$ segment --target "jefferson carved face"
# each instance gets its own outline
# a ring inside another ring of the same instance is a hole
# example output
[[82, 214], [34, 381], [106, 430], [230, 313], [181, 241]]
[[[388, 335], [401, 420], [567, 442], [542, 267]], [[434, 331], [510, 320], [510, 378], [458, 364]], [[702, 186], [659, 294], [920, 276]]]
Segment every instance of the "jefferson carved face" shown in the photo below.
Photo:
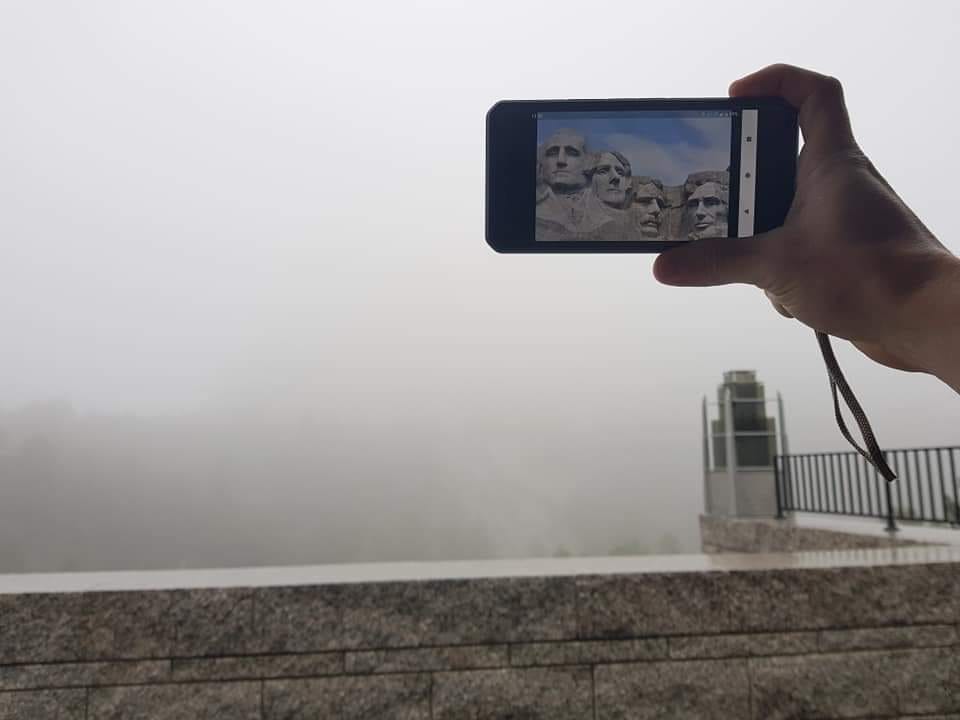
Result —
[[636, 223], [643, 237], [654, 238], [659, 236], [662, 219], [662, 194], [660, 188], [653, 183], [641, 184], [636, 188], [633, 206], [636, 212]]
[[706, 182], [699, 186], [688, 199], [685, 208], [687, 225], [692, 236], [697, 238], [716, 237], [723, 237], [727, 235], [727, 204], [723, 201], [721, 188], [717, 182]]
[[543, 145], [541, 161], [543, 179], [551, 188], [560, 192], [574, 190], [586, 186], [588, 179], [586, 174], [588, 160], [585, 139], [571, 130], [560, 130], [552, 135]]
[[614, 154], [609, 152], [603, 152], [596, 159], [592, 176], [592, 183], [594, 191], [601, 201], [610, 206], [617, 208], [623, 208], [625, 204], [630, 181], [630, 167]]

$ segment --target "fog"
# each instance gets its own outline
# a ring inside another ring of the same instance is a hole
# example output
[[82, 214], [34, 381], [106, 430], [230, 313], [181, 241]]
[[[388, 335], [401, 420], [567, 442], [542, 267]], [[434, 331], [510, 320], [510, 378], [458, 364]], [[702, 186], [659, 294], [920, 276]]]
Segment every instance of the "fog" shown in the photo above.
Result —
[[[943, 242], [958, 252], [953, 192], [960, 155], [955, 94], [947, 89], [960, 62], [960, 11], [954, 3], [870, 3], [741, 3], [407, 2], [401, 3], [25, 1], [0, 3], [0, 572], [161, 568], [697, 551], [702, 492], [700, 404], [729, 369], [755, 368], [770, 395], [782, 392], [792, 451], [844, 450], [833, 417], [826, 375], [811, 331], [778, 316], [755, 288], [677, 289], [656, 284], [648, 255], [497, 256], [483, 241], [484, 113], [499, 98], [723, 96], [730, 80], [771, 62], [787, 61], [836, 75], [845, 82], [856, 134], [878, 168]], [[886, 370], [837, 342], [839, 359], [886, 447], [960, 443], [960, 399], [935, 379]]]

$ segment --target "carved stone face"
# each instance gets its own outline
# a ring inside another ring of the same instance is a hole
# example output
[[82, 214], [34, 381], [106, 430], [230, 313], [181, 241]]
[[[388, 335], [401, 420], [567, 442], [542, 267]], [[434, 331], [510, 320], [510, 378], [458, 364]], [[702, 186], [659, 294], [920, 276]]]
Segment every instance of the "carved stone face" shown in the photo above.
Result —
[[612, 153], [604, 152], [597, 157], [592, 178], [594, 192], [604, 204], [617, 208], [623, 208], [625, 204], [630, 181], [628, 170], [620, 160]]
[[636, 213], [636, 224], [643, 237], [654, 238], [659, 236], [662, 219], [662, 194], [659, 188], [653, 183], [639, 185], [636, 189], [633, 206]]
[[698, 238], [715, 237], [723, 237], [727, 235], [727, 206], [722, 199], [721, 188], [716, 182], [706, 182], [699, 186], [688, 199], [685, 207], [686, 225], [692, 235]]
[[588, 180], [586, 173], [588, 161], [585, 139], [573, 131], [560, 130], [547, 139], [543, 147], [541, 162], [544, 182], [554, 190], [560, 192], [568, 192], [585, 187]]

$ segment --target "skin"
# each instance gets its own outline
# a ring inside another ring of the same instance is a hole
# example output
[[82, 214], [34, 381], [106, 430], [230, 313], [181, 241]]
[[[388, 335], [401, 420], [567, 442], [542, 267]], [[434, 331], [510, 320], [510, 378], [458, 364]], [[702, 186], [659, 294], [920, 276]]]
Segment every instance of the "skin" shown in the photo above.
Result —
[[585, 186], [588, 180], [586, 174], [588, 158], [584, 138], [571, 131], [557, 131], [544, 143], [541, 163], [544, 181], [553, 189], [562, 192], [567, 192], [579, 189]]
[[839, 80], [788, 65], [773, 65], [733, 83], [730, 96], [780, 96], [797, 108], [805, 143], [799, 161], [796, 195], [783, 227], [754, 237], [702, 239], [658, 256], [653, 273], [662, 283], [684, 286], [708, 286], [735, 283], [752, 284], [764, 290], [776, 309], [786, 317], [796, 319], [812, 328], [848, 340], [871, 359], [897, 369], [932, 373], [960, 393], [960, 260], [947, 250], [895, 193], [858, 146], [852, 132]]
[[659, 236], [662, 219], [662, 209], [659, 199], [659, 189], [653, 184], [640, 185], [636, 190], [636, 194], [633, 205], [637, 211], [637, 220], [642, 236], [655, 238]]
[[606, 151], [598, 157], [592, 177], [593, 189], [602, 202], [619, 209], [624, 206], [629, 185], [629, 175], [625, 167], [616, 156]]

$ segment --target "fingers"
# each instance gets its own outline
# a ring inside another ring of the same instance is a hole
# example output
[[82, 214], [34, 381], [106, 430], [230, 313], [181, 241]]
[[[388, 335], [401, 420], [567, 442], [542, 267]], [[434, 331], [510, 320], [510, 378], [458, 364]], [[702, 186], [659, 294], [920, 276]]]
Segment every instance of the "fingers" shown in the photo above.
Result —
[[657, 280], [667, 285], [688, 286], [710, 286], [737, 283], [752, 284], [762, 288], [769, 287], [775, 275], [772, 247], [779, 239], [781, 229], [757, 236], [744, 238], [715, 238], [699, 240], [667, 251], [658, 256], [654, 264], [654, 274]]
[[799, 123], [807, 146], [817, 153], [829, 153], [856, 147], [844, 101], [842, 86], [837, 79], [790, 65], [776, 64], [765, 68], [732, 83], [729, 90], [731, 97], [762, 96], [778, 96], [799, 110]]

